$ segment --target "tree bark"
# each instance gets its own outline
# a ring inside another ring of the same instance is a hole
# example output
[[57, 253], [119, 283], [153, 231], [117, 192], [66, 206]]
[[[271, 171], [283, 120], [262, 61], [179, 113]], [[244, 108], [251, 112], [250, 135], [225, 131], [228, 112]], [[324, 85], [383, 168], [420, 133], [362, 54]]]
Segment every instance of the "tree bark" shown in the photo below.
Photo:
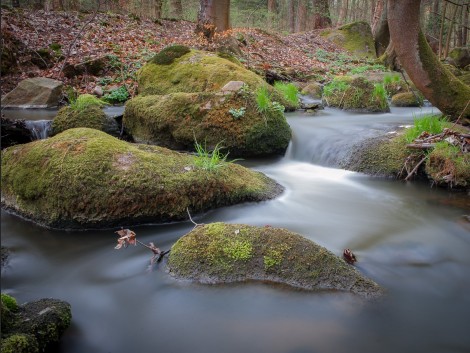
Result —
[[306, 15], [307, 13], [306, 0], [299, 0], [299, 3], [297, 9], [297, 13], [295, 26], [296, 32], [298, 32], [305, 31], [306, 25]]
[[183, 17], [183, 13], [182, 4], [181, 0], [172, 0], [170, 4], [171, 6], [171, 16], [174, 18], [180, 19]]
[[376, 7], [374, 14], [374, 21], [372, 27], [372, 32], [374, 40], [377, 57], [379, 57], [385, 53], [389, 44], [390, 40], [390, 36], [387, 17], [387, 6], [383, 0], [379, 0]]
[[269, 29], [273, 29], [274, 27], [274, 21], [277, 10], [276, 1], [274, 0], [268, 0], [267, 6], [268, 14], [268, 27]]
[[452, 121], [456, 121], [460, 115], [460, 123], [470, 126], [470, 108], [468, 104], [470, 93], [470, 87], [458, 79], [443, 66], [430, 48], [420, 27], [419, 18], [421, 0], [388, 0], [388, 19], [391, 41], [393, 41], [399, 62], [404, 68], [415, 85], [431, 103], [449, 117]]
[[215, 32], [222, 32], [228, 30], [230, 27], [229, 17], [230, 13], [230, 0], [201, 0], [198, 15], [196, 30], [197, 33], [201, 33], [207, 38], [212, 38]]
[[289, 28], [290, 32], [293, 33], [295, 32], [295, 5], [294, 0], [292, 0], [288, 2], [289, 9], [288, 7]]
[[313, 0], [313, 10], [314, 14], [313, 15], [314, 29], [316, 29], [330, 27], [332, 23], [331, 21], [329, 7], [328, 0]]
[[340, 7], [338, 19], [337, 26], [343, 25], [346, 21], [348, 10], [348, 0], [343, 0]]

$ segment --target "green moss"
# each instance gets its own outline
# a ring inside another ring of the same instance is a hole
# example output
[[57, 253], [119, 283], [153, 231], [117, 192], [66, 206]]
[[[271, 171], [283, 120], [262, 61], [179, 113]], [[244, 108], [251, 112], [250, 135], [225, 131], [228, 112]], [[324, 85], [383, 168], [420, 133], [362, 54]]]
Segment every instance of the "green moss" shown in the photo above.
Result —
[[422, 106], [423, 102], [423, 100], [421, 96], [417, 93], [409, 92], [402, 92], [404, 93], [399, 93], [392, 96], [391, 103], [393, 105], [399, 107], [417, 107]]
[[127, 224], [187, 219], [186, 207], [194, 213], [216, 207], [247, 201], [263, 200], [277, 195], [280, 190], [279, 185], [262, 174], [235, 164], [230, 163], [216, 173], [195, 167], [194, 156], [175, 152], [160, 147], [126, 143], [95, 129], [80, 128], [68, 130], [51, 138], [2, 150], [2, 194], [5, 206], [12, 208], [23, 215], [51, 227], [58, 228], [104, 227]]
[[1, 346], [1, 353], [35, 353], [39, 352], [39, 348], [36, 340], [34, 336], [30, 335], [22, 334], [14, 334], [2, 339]]
[[199, 226], [181, 238], [173, 245], [168, 264], [172, 275], [179, 278], [199, 281], [205, 283], [224, 283], [237, 281], [254, 280], [272, 281], [312, 290], [331, 289], [348, 291], [371, 297], [380, 295], [381, 289], [374, 282], [363, 277], [351, 266], [324, 248], [296, 234], [284, 229], [268, 227], [257, 227], [240, 224], [213, 223]]
[[452, 145], [445, 141], [436, 144], [435, 148], [429, 153], [426, 163], [426, 172], [436, 184], [441, 185], [448, 186], [452, 188], [466, 188], [470, 187], [470, 154], [462, 152], [459, 147]]
[[13, 312], [18, 310], [18, 305], [15, 298], [3, 293], [1, 293], [1, 300], [3, 305], [9, 310]]
[[107, 116], [99, 106], [91, 105], [79, 110], [74, 109], [70, 107], [65, 107], [61, 108], [52, 123], [52, 135], [55, 135], [68, 129], [84, 127], [102, 130], [107, 120]]
[[168, 65], [172, 64], [174, 60], [190, 52], [190, 50], [187, 46], [179, 45], [174, 45], [167, 47], [162, 50], [151, 59], [150, 62], [155, 64], [162, 65]]
[[321, 35], [329, 40], [342, 47], [355, 56], [361, 58], [375, 59], [376, 58], [374, 42], [370, 26], [367, 22], [352, 22], [354, 23], [347, 24], [333, 30], [325, 30], [321, 32]]
[[[231, 157], [240, 156], [275, 154], [284, 153], [290, 140], [291, 130], [282, 112], [271, 110], [262, 113], [258, 111], [253, 92], [240, 93], [221, 96], [213, 93], [177, 93], [160, 96], [138, 96], [127, 102], [124, 117], [124, 124], [128, 130], [138, 142], [157, 144], [163, 146], [176, 149], [194, 150], [194, 139], [206, 145], [208, 149], [212, 149], [219, 143], [229, 152]], [[230, 109], [239, 109], [245, 107], [243, 116], [235, 120], [230, 113]]]

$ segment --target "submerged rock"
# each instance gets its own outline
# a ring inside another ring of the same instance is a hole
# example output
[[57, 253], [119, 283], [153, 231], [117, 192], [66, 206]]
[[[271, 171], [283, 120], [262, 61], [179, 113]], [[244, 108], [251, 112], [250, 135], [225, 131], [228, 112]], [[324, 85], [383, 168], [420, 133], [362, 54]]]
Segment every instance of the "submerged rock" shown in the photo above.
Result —
[[422, 98], [418, 99], [420, 98], [417, 93], [414, 93], [410, 91], [411, 92], [405, 92], [396, 94], [392, 96], [391, 100], [391, 104], [398, 107], [417, 107], [422, 106], [423, 102]]
[[12, 297], [2, 294], [2, 300], [1, 304], [2, 314], [2, 335], [1, 352], [42, 352], [47, 351], [55, 347], [58, 343], [62, 335], [69, 326], [71, 321], [71, 308], [69, 303], [55, 299], [43, 299], [31, 302], [18, 306]]
[[326, 249], [299, 235], [285, 229], [268, 227], [259, 227], [237, 224], [214, 223], [198, 226], [180, 239], [173, 245], [168, 261], [169, 273], [179, 279], [189, 280], [205, 283], [226, 283], [252, 280], [269, 281], [309, 290], [333, 290], [350, 292], [368, 298], [376, 298], [383, 294], [381, 287], [373, 281], [363, 276], [352, 266]]
[[[194, 150], [195, 140], [211, 149], [218, 144], [230, 152], [230, 156], [255, 156], [275, 154], [283, 154], [287, 149], [291, 136], [291, 131], [282, 110], [276, 109], [273, 104], [264, 112], [259, 112], [254, 93], [242, 90], [239, 81], [218, 93], [175, 93], [164, 95], [156, 95], [138, 96], [127, 102], [123, 122], [127, 130], [137, 142], [154, 144], [178, 150]], [[239, 87], [234, 93], [232, 90], [234, 86]]]
[[457, 67], [461, 69], [463, 69], [468, 65], [470, 64], [470, 48], [466, 47], [457, 47], [452, 49], [449, 53], [447, 60]]
[[1, 99], [2, 108], [42, 108], [57, 107], [62, 95], [62, 82], [60, 81], [42, 77], [28, 78], [20, 82], [16, 88], [7, 94]]
[[161, 147], [127, 143], [98, 130], [86, 128], [68, 129], [51, 138], [8, 148], [2, 151], [1, 167], [2, 205], [45, 226], [55, 228], [99, 228], [151, 222], [163, 222], [187, 219], [186, 208], [194, 213], [213, 208], [245, 201], [261, 201], [277, 196], [282, 190], [281, 186], [261, 173], [252, 171], [239, 165], [230, 163], [210, 164], [206, 158], [175, 152]]

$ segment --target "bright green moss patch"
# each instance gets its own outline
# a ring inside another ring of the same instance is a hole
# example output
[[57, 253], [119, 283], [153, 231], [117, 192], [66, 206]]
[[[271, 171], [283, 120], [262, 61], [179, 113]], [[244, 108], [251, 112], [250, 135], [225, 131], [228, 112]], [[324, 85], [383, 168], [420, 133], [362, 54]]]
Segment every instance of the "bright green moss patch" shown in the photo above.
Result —
[[[162, 96], [155, 95], [145, 96], [138, 96], [130, 100], [126, 105], [124, 116], [124, 124], [137, 142], [154, 144], [174, 149], [194, 150], [195, 140], [212, 150], [218, 144], [226, 151], [230, 152], [230, 157], [278, 154], [284, 153], [289, 143], [291, 136], [291, 131], [283, 113], [274, 109], [270, 109], [260, 112], [252, 91], [241, 92], [222, 95], [214, 93], [175, 93]], [[245, 108], [243, 116], [236, 118], [230, 112], [235, 109]]]
[[155, 64], [162, 65], [170, 65], [176, 59], [190, 52], [190, 50], [188, 47], [181, 45], [173, 45], [168, 47], [167, 47], [162, 50], [151, 59], [150, 62]]
[[3, 305], [11, 311], [15, 311], [18, 309], [18, 305], [15, 298], [3, 293], [1, 293], [1, 300]]
[[37, 342], [37, 341], [33, 335], [21, 334], [14, 334], [2, 339], [1, 345], [1, 353], [35, 353], [39, 352], [39, 348]]
[[271, 198], [279, 194], [282, 188], [272, 180], [262, 174], [232, 163], [211, 172], [195, 166], [194, 156], [171, 151], [162, 147], [126, 143], [95, 129], [80, 128], [68, 130], [51, 138], [2, 150], [2, 196], [4, 205], [27, 217], [47, 226], [55, 228], [77, 228], [108, 227], [149, 222], [165, 222], [187, 218], [186, 207], [195, 213], [213, 208], [245, 201], [257, 201]]
[[107, 120], [107, 116], [99, 106], [92, 105], [78, 110], [71, 107], [65, 107], [61, 108], [52, 123], [52, 136], [68, 129], [83, 127], [91, 128], [101, 130], [105, 125]]
[[177, 278], [196, 281], [204, 283], [225, 283], [252, 280], [272, 281], [310, 290], [330, 290], [349, 291], [367, 297], [376, 297], [382, 294], [381, 288], [374, 282], [361, 275], [354, 267], [347, 264], [343, 260], [324, 248], [297, 234], [281, 228], [259, 227], [237, 224], [214, 223], [198, 226], [175, 243], [170, 254], [168, 264], [171, 274]]

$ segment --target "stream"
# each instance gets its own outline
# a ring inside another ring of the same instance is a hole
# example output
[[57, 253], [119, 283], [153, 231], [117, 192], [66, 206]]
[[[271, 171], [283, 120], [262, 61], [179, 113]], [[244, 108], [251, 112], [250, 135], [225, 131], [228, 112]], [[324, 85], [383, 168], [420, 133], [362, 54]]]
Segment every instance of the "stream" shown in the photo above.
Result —
[[[47, 230], [3, 211], [1, 215], [1, 244], [12, 249], [8, 265], [2, 272], [2, 291], [15, 296], [20, 303], [46, 297], [65, 300], [72, 304], [72, 324], [63, 337], [59, 349], [62, 353], [148, 353], [153, 352], [176, 353], [343, 353], [368, 352], [459, 353], [470, 352], [470, 227], [461, 216], [470, 214], [469, 195], [431, 187], [426, 183], [409, 183], [372, 177], [338, 168], [339, 161], [350, 153], [352, 145], [365, 137], [372, 137], [413, 122], [413, 118], [433, 108], [393, 108], [389, 114], [354, 114], [328, 108], [312, 115], [300, 112], [286, 114], [294, 135], [285, 157], [240, 161], [243, 165], [261, 171], [285, 186], [285, 192], [276, 199], [259, 203], [247, 203], [218, 209], [192, 218], [198, 223], [225, 222], [264, 226], [283, 227], [299, 233], [339, 255], [346, 248], [351, 248], [358, 258], [357, 269], [387, 289], [387, 296], [381, 301], [368, 303], [348, 293], [297, 291], [280, 285], [253, 282], [227, 285], [202, 285], [176, 281], [167, 274], [163, 263], [150, 267], [151, 252], [141, 246], [115, 250], [117, 236], [115, 230], [63, 231]], [[192, 229], [193, 224], [189, 222], [133, 227], [139, 240], [146, 243], [151, 241], [164, 250], [169, 249], [177, 239]]]

